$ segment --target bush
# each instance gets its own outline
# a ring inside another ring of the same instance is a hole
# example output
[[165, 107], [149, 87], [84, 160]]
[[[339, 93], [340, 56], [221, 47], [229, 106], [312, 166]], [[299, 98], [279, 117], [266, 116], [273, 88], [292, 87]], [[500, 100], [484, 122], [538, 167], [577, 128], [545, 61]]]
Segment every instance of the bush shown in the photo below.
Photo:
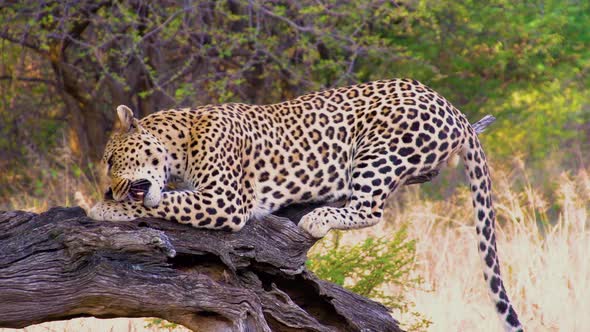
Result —
[[[392, 238], [366, 238], [363, 242], [353, 245], [341, 245], [340, 241], [341, 233], [334, 232], [332, 237], [322, 241], [310, 256], [307, 265], [320, 278], [340, 285], [358, 294], [380, 302], [393, 309], [406, 313], [411, 311], [413, 303], [404, 296], [406, 289], [418, 287], [421, 281], [420, 277], [412, 277], [411, 272], [414, 266], [416, 255], [415, 240], [408, 239], [406, 226], [392, 234]], [[416, 312], [411, 312], [417, 320], [403, 324], [407, 330], [421, 330], [426, 328], [432, 323]], [[392, 286], [397, 291], [391, 291]]]

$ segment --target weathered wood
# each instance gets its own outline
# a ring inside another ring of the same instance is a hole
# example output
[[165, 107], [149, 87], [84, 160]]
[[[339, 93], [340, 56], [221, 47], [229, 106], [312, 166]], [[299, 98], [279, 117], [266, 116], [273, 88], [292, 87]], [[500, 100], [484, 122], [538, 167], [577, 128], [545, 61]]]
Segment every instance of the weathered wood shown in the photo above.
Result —
[[[131, 222], [100, 222], [89, 219], [81, 208], [54, 208], [41, 214], [16, 211], [0, 212], [0, 327], [20, 328], [42, 322], [89, 316], [102, 318], [123, 317], [160, 317], [198, 331], [400, 331], [397, 323], [383, 305], [347, 291], [341, 287], [319, 279], [305, 268], [306, 253], [316, 241], [295, 226], [302, 216], [322, 204], [293, 205], [261, 220], [249, 222], [239, 233], [203, 230], [158, 219], [141, 219]], [[411, 179], [406, 184], [428, 182], [438, 173], [434, 171]], [[478, 134], [494, 120], [487, 117], [473, 125]], [[342, 200], [328, 205], [342, 206]]]
[[91, 316], [103, 318], [120, 317], [160, 317], [198, 331], [290, 331], [294, 329], [317, 331], [400, 331], [386, 307], [345, 290], [336, 285], [320, 280], [304, 268], [307, 252], [315, 241], [286, 218], [271, 216], [259, 221], [252, 221], [239, 233], [199, 230], [188, 226], [155, 219], [142, 219], [131, 222], [99, 222], [89, 219], [81, 208], [54, 208], [40, 215], [24, 212], [0, 212], [0, 327], [18, 328], [41, 322]]

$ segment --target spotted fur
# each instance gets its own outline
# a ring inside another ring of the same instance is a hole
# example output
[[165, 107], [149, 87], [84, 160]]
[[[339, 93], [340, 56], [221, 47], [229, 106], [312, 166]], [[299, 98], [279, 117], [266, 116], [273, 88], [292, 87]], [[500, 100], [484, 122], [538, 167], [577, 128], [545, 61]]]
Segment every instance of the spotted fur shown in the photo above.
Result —
[[[478, 247], [490, 296], [507, 331], [520, 331], [522, 327], [508, 297], [501, 278], [494, 231], [495, 217], [492, 205], [491, 184], [486, 158], [476, 134], [464, 115], [437, 93], [415, 80], [397, 79], [386, 81], [379, 81], [308, 94], [286, 102], [269, 105], [228, 104], [157, 112], [140, 120], [134, 119], [131, 110], [124, 106], [117, 108], [121, 126], [107, 144], [104, 159], [110, 166], [111, 186], [114, 200], [106, 200], [97, 204], [89, 213], [93, 218], [103, 220], [128, 220], [145, 216], [159, 217], [204, 228], [238, 231], [250, 218], [263, 216], [289, 204], [346, 198], [348, 203], [343, 208], [325, 207], [316, 209], [302, 218], [300, 226], [315, 237], [322, 237], [331, 229], [354, 229], [374, 225], [382, 219], [384, 204], [387, 197], [409, 179], [438, 169], [455, 156], [462, 156], [471, 188], [478, 239]], [[134, 182], [144, 178], [151, 184], [142, 201], [127, 199]], [[169, 176], [177, 176], [189, 182], [193, 190], [163, 192]]]

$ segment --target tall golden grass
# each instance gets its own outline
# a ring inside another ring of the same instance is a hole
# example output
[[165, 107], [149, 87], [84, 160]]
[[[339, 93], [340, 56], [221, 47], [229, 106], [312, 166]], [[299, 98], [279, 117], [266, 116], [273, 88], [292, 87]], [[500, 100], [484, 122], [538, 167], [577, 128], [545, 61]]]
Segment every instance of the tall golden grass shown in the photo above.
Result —
[[[553, 178], [549, 186], [551, 190], [536, 187], [530, 182], [525, 167], [508, 170], [493, 170], [495, 207], [498, 215], [497, 234], [498, 249], [505, 285], [527, 331], [590, 331], [590, 259], [590, 233], [587, 227], [590, 197], [590, 176], [584, 169], [572, 174], [564, 172]], [[486, 291], [477, 250], [472, 207], [467, 187], [458, 185], [454, 193], [443, 200], [426, 199], [419, 187], [407, 188], [389, 203], [386, 222], [370, 229], [344, 233], [340, 241], [350, 244], [368, 236], [382, 236], [406, 224], [411, 238], [416, 239], [417, 258], [413, 272], [415, 277], [420, 277], [423, 281], [419, 287], [406, 292], [406, 297], [415, 304], [411, 311], [419, 312], [432, 322], [427, 331], [501, 331], [502, 329]], [[394, 312], [394, 316], [407, 325], [415, 319], [412, 313]], [[392, 286], [389, 292], [397, 292], [396, 288]]]
[[[498, 217], [497, 228], [498, 249], [505, 285], [525, 327], [530, 331], [590, 331], [590, 248], [590, 233], [587, 227], [590, 197], [590, 175], [586, 170], [558, 173], [553, 169], [544, 179], [534, 178], [524, 165], [518, 162], [504, 167], [492, 168], [495, 205]], [[368, 236], [381, 237], [404, 225], [408, 225], [409, 238], [416, 239], [417, 256], [412, 277], [420, 277], [422, 281], [419, 287], [407, 291], [406, 296], [413, 304], [411, 311], [418, 312], [431, 321], [428, 331], [501, 331], [501, 326], [487, 295], [477, 251], [472, 208], [467, 186], [458, 182], [445, 192], [444, 199], [427, 198], [420, 186], [406, 187], [390, 199], [386, 213], [386, 221], [372, 228], [341, 233], [340, 244], [355, 244]], [[145, 324], [141, 319], [128, 322], [96, 320], [76, 320], [82, 323], [48, 323], [25, 329], [29, 331], [143, 331]], [[412, 313], [393, 312], [394, 316], [408, 327], [416, 318]], [[47, 207], [47, 203], [25, 206], [29, 202], [26, 197], [12, 203], [12, 208]], [[452, 178], [462, 177], [461, 170], [451, 171]], [[397, 294], [398, 288], [391, 284], [386, 290]], [[77, 188], [77, 192], [94, 192], [95, 189]], [[438, 180], [431, 188], [441, 185], [445, 181]]]

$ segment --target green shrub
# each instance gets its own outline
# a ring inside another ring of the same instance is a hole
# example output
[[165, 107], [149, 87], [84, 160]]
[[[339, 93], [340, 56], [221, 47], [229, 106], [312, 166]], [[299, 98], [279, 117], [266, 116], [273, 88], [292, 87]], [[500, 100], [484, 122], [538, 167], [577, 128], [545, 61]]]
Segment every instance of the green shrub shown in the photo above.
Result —
[[178, 324], [172, 323], [160, 318], [150, 318], [145, 320], [147, 324], [146, 324], [145, 328], [162, 329], [160, 330], [166, 329], [169, 331], [173, 331], [180, 327]]
[[[404, 294], [406, 290], [418, 287], [422, 278], [412, 276], [410, 272], [413, 268], [416, 256], [415, 240], [408, 239], [407, 228], [404, 226], [387, 238], [367, 238], [363, 242], [350, 246], [341, 244], [341, 233], [335, 231], [333, 236], [321, 242], [316, 254], [311, 254], [307, 264], [308, 268], [320, 278], [340, 285], [358, 294], [380, 302], [390, 308], [398, 310], [403, 313], [409, 313], [416, 318], [410, 323], [405, 323], [404, 328], [411, 330], [423, 330], [429, 326], [430, 322], [419, 313], [411, 311], [413, 303], [406, 298]], [[389, 287], [395, 287], [397, 293], [385, 289]]]

